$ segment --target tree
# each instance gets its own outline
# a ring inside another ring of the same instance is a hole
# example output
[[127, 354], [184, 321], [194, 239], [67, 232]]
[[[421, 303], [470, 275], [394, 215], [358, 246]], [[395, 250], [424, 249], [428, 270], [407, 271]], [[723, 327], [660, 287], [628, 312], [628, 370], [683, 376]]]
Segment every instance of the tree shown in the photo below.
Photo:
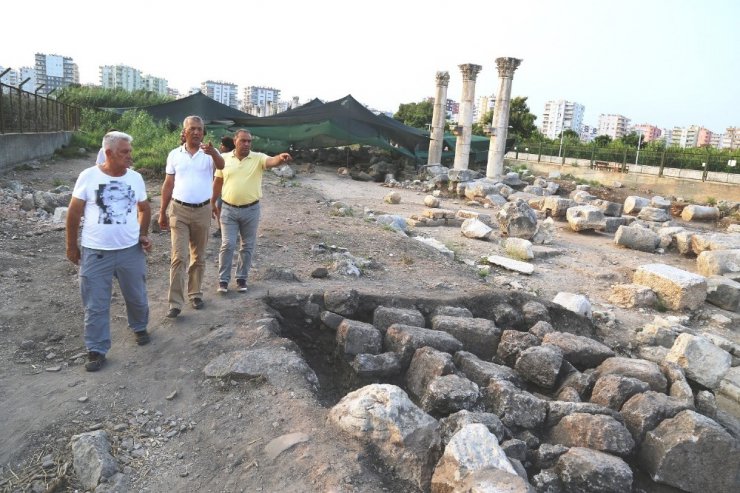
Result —
[[633, 148], [637, 148], [639, 141], [642, 147], [643, 142], [638, 133], [634, 131], [630, 133], [623, 136], [618, 140], [627, 147]]
[[580, 138], [579, 134], [575, 131], [571, 129], [565, 129], [562, 133], [563, 138], [570, 141], [578, 141], [581, 139]]
[[400, 104], [397, 112], [395, 113], [393, 118], [401, 122], [406, 125], [417, 128], [427, 130], [429, 125], [432, 123], [433, 111], [433, 103], [429, 101], [425, 101], [417, 103]]
[[599, 147], [606, 147], [611, 143], [612, 139], [609, 135], [597, 135], [593, 140], [594, 143]]
[[471, 131], [473, 135], [483, 136], [487, 136], [486, 129], [492, 124], [493, 116], [493, 110], [489, 110], [484, 114], [483, 119], [478, 122], [473, 123]]
[[531, 113], [526, 102], [529, 97], [515, 97], [510, 102], [509, 127], [508, 137], [513, 137], [518, 141], [530, 140], [537, 129], [534, 123], [537, 117]]

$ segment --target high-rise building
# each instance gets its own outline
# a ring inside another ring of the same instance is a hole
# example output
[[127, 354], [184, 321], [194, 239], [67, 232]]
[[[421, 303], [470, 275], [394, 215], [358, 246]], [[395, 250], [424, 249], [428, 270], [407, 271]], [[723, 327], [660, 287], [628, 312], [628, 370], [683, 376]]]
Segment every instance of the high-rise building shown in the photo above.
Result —
[[713, 138], [713, 132], [703, 127], [698, 130], [697, 137], [697, 142], [696, 147], [707, 147], [711, 146], [712, 136]]
[[728, 127], [722, 135], [721, 144], [721, 148], [724, 149], [735, 150], [740, 149], [740, 127]]
[[473, 120], [479, 123], [483, 123], [484, 119], [486, 115], [489, 111], [493, 111], [495, 106], [495, 95], [488, 96], [480, 96], [478, 99], [478, 104], [474, 106]]
[[[17, 86], [19, 82], [19, 72], [15, 70], [11, 69], [0, 78], [0, 83], [2, 83], [11, 86]], [[0, 74], [6, 71], [6, 67], [0, 66]]]
[[168, 95], [168, 83], [167, 79], [157, 77], [149, 75], [143, 75], [142, 78], [142, 83], [143, 89], [160, 95]]
[[598, 135], [607, 135], [614, 139], [620, 138], [626, 135], [629, 127], [630, 127], [630, 119], [618, 114], [602, 114], [599, 116], [598, 131]]
[[553, 100], [546, 102], [543, 114], [541, 132], [547, 137], [551, 139], [555, 139], [559, 137], [562, 132], [567, 129], [572, 130], [580, 135], [583, 123], [583, 118], [585, 110], [585, 106], [576, 102], [561, 100]]
[[244, 88], [241, 110], [256, 116], [269, 116], [277, 112], [277, 104], [280, 98], [280, 90], [274, 88], [254, 86], [248, 86]]
[[662, 133], [661, 129], [656, 126], [648, 124], [640, 124], [633, 126], [632, 130], [641, 134], [643, 142], [649, 142], [657, 140], [661, 137]]
[[711, 139], [711, 132], [704, 128], [698, 125], [692, 125], [688, 127], [674, 127], [671, 138], [670, 145], [674, 147], [689, 148], [694, 148], [703, 145], [710, 145]]
[[594, 126], [586, 125], [582, 125], [581, 131], [579, 135], [579, 139], [583, 142], [592, 142], [597, 135], [598, 128]]
[[36, 83], [44, 85], [39, 92], [46, 94], [55, 89], [60, 89], [70, 85], [79, 83], [79, 70], [72, 58], [53, 54], [35, 53], [35, 63]]
[[207, 81], [201, 83], [201, 92], [207, 96], [219, 102], [235, 109], [238, 109], [238, 89], [236, 84], [227, 82], [207, 80]]
[[108, 65], [99, 67], [99, 73], [100, 83], [103, 88], [110, 89], [122, 89], [130, 92], [133, 91], [143, 89], [143, 84], [141, 72], [137, 69], [124, 65]]
[[139, 69], [124, 65], [99, 66], [99, 73], [100, 83], [102, 87], [110, 89], [122, 89], [127, 91], [146, 90], [162, 95], [167, 95], [167, 80], [149, 75], [144, 75]]

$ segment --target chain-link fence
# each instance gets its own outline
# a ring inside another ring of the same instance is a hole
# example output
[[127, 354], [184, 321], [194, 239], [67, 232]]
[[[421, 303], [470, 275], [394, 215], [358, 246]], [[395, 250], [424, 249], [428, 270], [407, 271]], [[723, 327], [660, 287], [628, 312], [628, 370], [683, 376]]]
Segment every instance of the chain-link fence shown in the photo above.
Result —
[[515, 152], [538, 155], [538, 160], [544, 160], [546, 156], [548, 162], [553, 162], [553, 157], [563, 163], [567, 160], [576, 159], [589, 160], [592, 168], [599, 163], [610, 163], [616, 167], [626, 170], [632, 165], [650, 166], [659, 168], [658, 175], [664, 168], [668, 168], [740, 174], [740, 150], [724, 150], [700, 148], [650, 150], [633, 148], [620, 148], [599, 147], [594, 144], [572, 144], [564, 143], [562, 147], [558, 144], [542, 142], [517, 143]]
[[80, 125], [80, 108], [62, 103], [50, 98], [34, 93], [30, 93], [16, 87], [0, 83], [0, 134], [11, 133], [25, 133], [63, 131], [71, 131], [78, 130]]

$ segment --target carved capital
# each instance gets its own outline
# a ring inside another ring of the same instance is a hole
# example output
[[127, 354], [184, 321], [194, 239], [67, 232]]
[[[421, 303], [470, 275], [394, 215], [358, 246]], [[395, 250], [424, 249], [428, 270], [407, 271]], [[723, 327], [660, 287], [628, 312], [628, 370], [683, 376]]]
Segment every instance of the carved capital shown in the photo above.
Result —
[[446, 87], [448, 86], [450, 75], [449, 77], [449, 72], [445, 71], [440, 71], [436, 72], [436, 84], [437, 86]]
[[463, 76], [463, 81], [475, 81], [478, 74], [482, 68], [482, 66], [473, 64], [463, 64], [459, 66]]
[[518, 67], [523, 59], [519, 59], [507, 57], [500, 57], [495, 60], [499, 74], [499, 77], [504, 78], [513, 78], [514, 72]]

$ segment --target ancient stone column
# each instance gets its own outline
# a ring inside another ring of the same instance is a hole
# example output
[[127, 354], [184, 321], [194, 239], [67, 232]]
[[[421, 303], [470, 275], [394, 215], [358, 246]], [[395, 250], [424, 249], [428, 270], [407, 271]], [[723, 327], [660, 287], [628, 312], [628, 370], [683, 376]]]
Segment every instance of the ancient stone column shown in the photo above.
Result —
[[495, 104], [492, 125], [491, 139], [490, 141], [486, 176], [489, 178], [500, 178], [503, 174], [503, 170], [505, 147], [508, 130], [511, 90], [511, 86], [514, 72], [523, 60], [514, 58], [500, 57], [495, 60], [497, 65], [499, 76], [499, 89]]
[[475, 93], [475, 83], [477, 75], [483, 66], [472, 64], [463, 64], [459, 66], [463, 76], [463, 86], [458, 121], [458, 125], [453, 131], [457, 137], [454, 164], [454, 169], [468, 169], [470, 146], [472, 131], [473, 108]]
[[436, 73], [436, 87], [431, 128], [430, 142], [428, 156], [428, 165], [437, 164], [441, 164], [443, 147], [445, 120], [446, 122], [446, 111], [447, 89], [449, 81], [449, 73], [446, 71], [440, 71]]

